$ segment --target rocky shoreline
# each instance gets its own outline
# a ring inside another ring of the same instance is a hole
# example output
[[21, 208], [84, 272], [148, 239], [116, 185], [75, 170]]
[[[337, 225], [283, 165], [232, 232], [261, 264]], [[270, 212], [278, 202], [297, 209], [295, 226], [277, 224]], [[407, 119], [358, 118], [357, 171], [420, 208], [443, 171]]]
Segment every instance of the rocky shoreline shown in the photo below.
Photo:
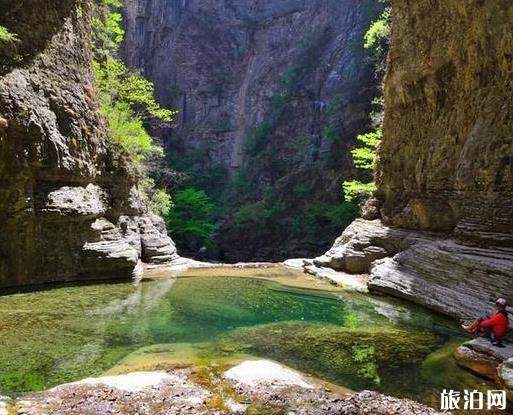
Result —
[[277, 363], [267, 360], [249, 360], [227, 370], [219, 371], [215, 366], [178, 369], [166, 371], [134, 372], [122, 375], [86, 379], [73, 383], [61, 385], [43, 392], [31, 394], [15, 400], [1, 400], [0, 415], [19, 415], [126, 414], [146, 414], [215, 415], [228, 414], [347, 415], [371, 414], [376, 415], [394, 414], [433, 415], [438, 414], [434, 409], [406, 399], [399, 399], [368, 391], [351, 394], [333, 391], [322, 383]]
[[[312, 259], [296, 259], [285, 261], [283, 265], [295, 268], [337, 284], [361, 291], [366, 289], [402, 298], [457, 319], [473, 319], [482, 314], [492, 312], [494, 299], [505, 296], [513, 290], [513, 250], [502, 247], [485, 247], [434, 233], [384, 226], [380, 220], [357, 219], [353, 222], [335, 242], [331, 249], [322, 256]], [[459, 365], [479, 375], [492, 380], [501, 388], [506, 388], [510, 394], [513, 386], [513, 346], [508, 335], [503, 349], [491, 346], [489, 341], [483, 338], [477, 338], [461, 346], [454, 354]]]

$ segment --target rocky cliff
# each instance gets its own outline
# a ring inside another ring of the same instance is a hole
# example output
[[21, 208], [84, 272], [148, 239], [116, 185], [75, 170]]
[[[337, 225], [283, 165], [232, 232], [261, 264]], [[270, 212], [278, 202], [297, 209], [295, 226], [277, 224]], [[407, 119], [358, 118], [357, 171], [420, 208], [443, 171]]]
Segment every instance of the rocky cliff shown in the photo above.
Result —
[[356, 207], [342, 207], [341, 184], [344, 178], [357, 176], [348, 152], [357, 134], [369, 125], [370, 103], [377, 90], [377, 83], [363, 43], [363, 36], [371, 21], [379, 15], [382, 4], [375, 1], [337, 0], [198, 0], [164, 1], [129, 0], [124, 3], [127, 38], [124, 49], [127, 62], [153, 80], [161, 103], [180, 110], [175, 128], [155, 131], [167, 144], [169, 165], [190, 175], [189, 185], [207, 190], [223, 213], [218, 218], [221, 225], [217, 242], [227, 260], [265, 260], [312, 254], [327, 248], [339, 230], [356, 216]]
[[137, 180], [124, 157], [110, 146], [106, 125], [99, 113], [91, 68], [90, 31], [90, 2], [78, 0], [36, 0], [13, 2], [0, 0], [0, 23], [18, 33], [19, 43], [3, 47], [0, 52], [0, 287], [5, 287], [47, 282], [118, 277], [130, 277], [140, 261], [163, 261], [171, 259], [176, 253], [172, 242], [163, 231], [161, 220], [149, 215], [137, 187]]
[[349, 228], [328, 253], [315, 262], [350, 272], [371, 272], [370, 287], [404, 297], [457, 317], [474, 317], [493, 305], [493, 300], [499, 296], [513, 300], [513, 91], [513, 32], [511, 25], [513, 6], [510, 2], [451, 1], [443, 2], [393, 0], [393, 35], [385, 86], [384, 136], [379, 152], [377, 171], [377, 200], [383, 221], [359, 221]]

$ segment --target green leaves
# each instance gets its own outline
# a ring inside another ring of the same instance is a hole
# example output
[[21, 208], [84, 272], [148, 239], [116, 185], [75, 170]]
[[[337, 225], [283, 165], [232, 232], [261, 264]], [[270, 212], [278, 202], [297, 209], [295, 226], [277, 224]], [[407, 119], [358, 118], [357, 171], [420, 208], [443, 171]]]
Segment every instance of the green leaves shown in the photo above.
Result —
[[14, 43], [19, 41], [19, 39], [16, 34], [9, 31], [6, 27], [2, 26], [0, 26], [0, 42], [5, 43]]
[[95, 32], [94, 36], [95, 58], [93, 66], [102, 112], [109, 122], [113, 141], [119, 144], [129, 155], [135, 165], [139, 165], [150, 157], [163, 155], [163, 150], [155, 144], [145, 128], [143, 120], [145, 116], [150, 116], [165, 122], [171, 122], [175, 112], [161, 107], [154, 98], [154, 87], [152, 83], [139, 74], [130, 72], [122, 61], [117, 58], [119, 46], [123, 39], [125, 33], [121, 26], [122, 16], [116, 11], [123, 4], [118, 0], [102, 0], [98, 15], [93, 21]]
[[202, 244], [209, 244], [213, 233], [216, 229], [216, 225], [212, 223], [213, 205], [207, 195], [203, 190], [199, 190], [192, 188], [187, 188], [176, 192], [173, 198], [174, 206], [170, 211], [167, 217], [167, 224], [172, 234], [188, 239], [191, 243], [198, 242]]
[[101, 112], [107, 120], [110, 128], [112, 142], [116, 144], [113, 148], [121, 148], [120, 154], [127, 154], [141, 176], [146, 178], [140, 182], [149, 209], [154, 213], [161, 216], [167, 216], [172, 206], [171, 196], [164, 190], [156, 188], [154, 181], [147, 177], [142, 164], [151, 157], [163, 157], [163, 149], [155, 143], [144, 126], [144, 118], [150, 116], [158, 120], [168, 122], [172, 121], [175, 112], [161, 107], [154, 98], [154, 85], [139, 74], [131, 72], [119, 58], [119, 46], [123, 40], [125, 32], [121, 26], [123, 16], [118, 12], [122, 5], [121, 0], [98, 0], [95, 16], [92, 21], [93, 29], [93, 46], [94, 56], [93, 67], [97, 92], [99, 96]]
[[364, 183], [355, 179], [350, 181], [346, 181], [342, 184], [344, 195], [344, 199], [349, 202], [354, 201], [358, 199], [363, 199], [365, 200], [372, 196], [373, 192], [377, 189], [374, 182]]
[[380, 49], [379, 52], [382, 52], [382, 42], [386, 42], [389, 38], [391, 33], [391, 15], [390, 10], [388, 7], [381, 15], [379, 19], [373, 22], [364, 37], [364, 47], [367, 49], [372, 48], [376, 49]]
[[172, 201], [171, 196], [164, 190], [156, 188], [155, 182], [152, 178], [147, 178], [141, 182], [142, 189], [147, 197], [147, 203], [149, 208], [151, 212], [162, 217], [167, 217], [174, 205]]
[[374, 166], [376, 155], [376, 149], [378, 145], [382, 138], [382, 129], [378, 129], [373, 132], [362, 134], [357, 136], [357, 140], [364, 145], [360, 147], [354, 148], [351, 152], [355, 166], [362, 169], [371, 170], [375, 167]]
[[[354, 164], [357, 168], [365, 170], [374, 170], [376, 155], [376, 150], [382, 138], [382, 130], [379, 128], [372, 132], [371, 132], [357, 136], [357, 140], [362, 144], [362, 146], [354, 148], [351, 152]], [[376, 189], [374, 182], [364, 183], [358, 180], [353, 180], [349, 181], [345, 181], [342, 186], [343, 188], [345, 201], [364, 200], [370, 197]]]

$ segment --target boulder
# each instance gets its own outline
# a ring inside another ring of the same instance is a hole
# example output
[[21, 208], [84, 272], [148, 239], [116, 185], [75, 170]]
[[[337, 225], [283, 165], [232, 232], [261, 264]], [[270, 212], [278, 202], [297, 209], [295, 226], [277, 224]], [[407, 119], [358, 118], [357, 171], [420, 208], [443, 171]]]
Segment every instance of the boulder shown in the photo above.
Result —
[[313, 385], [307, 381], [305, 377], [299, 373], [280, 364], [267, 360], [257, 360], [255, 361], [246, 361], [230, 369], [224, 373], [224, 377], [237, 386], [244, 388], [250, 388], [269, 387], [278, 389], [293, 386], [304, 388], [313, 388]]

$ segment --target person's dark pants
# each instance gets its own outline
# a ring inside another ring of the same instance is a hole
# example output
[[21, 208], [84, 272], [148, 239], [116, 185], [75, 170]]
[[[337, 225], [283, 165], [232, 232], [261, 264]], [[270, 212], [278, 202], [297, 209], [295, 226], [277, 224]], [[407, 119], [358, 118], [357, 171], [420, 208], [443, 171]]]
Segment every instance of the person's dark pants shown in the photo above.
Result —
[[497, 337], [493, 332], [491, 328], [487, 328], [486, 330], [485, 328], [485, 337], [489, 339], [490, 340], [492, 344], [501, 344], [501, 338]]

